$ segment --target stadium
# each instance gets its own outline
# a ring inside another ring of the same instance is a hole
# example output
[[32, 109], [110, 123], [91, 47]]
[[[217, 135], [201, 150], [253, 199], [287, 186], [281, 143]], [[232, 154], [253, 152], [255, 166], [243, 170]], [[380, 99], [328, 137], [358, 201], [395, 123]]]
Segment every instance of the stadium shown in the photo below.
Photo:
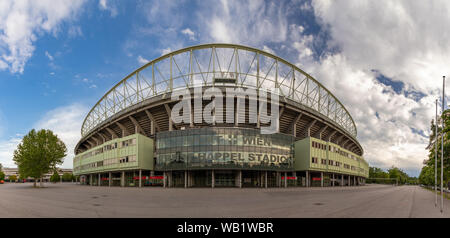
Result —
[[[204, 44], [181, 49], [162, 56], [149, 62], [127, 76], [106, 93], [87, 114], [81, 129], [81, 138], [74, 150], [75, 156], [73, 163], [74, 174], [78, 176], [81, 184], [100, 186], [142, 187], [147, 186], [180, 187], [291, 187], [296, 186], [311, 187], [364, 185], [369, 172], [368, 164], [363, 158], [363, 148], [356, 139], [357, 129], [352, 117], [342, 103], [328, 90], [312, 77], [293, 64], [270, 53], [246, 46], [229, 44]], [[221, 92], [226, 92], [226, 100], [220, 97]], [[270, 133], [263, 130], [271, 127]]]

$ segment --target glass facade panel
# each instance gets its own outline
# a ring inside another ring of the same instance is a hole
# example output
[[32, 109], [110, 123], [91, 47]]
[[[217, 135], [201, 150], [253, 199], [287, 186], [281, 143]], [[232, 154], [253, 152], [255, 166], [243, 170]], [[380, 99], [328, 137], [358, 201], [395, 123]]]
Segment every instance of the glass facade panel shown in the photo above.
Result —
[[156, 166], [156, 170], [199, 169], [219, 168], [228, 169], [257, 169], [286, 170], [293, 169], [293, 151], [294, 137], [284, 134], [260, 134], [259, 130], [240, 128], [201, 128], [176, 131], [168, 131], [157, 133], [156, 138], [156, 155], [157, 159]]

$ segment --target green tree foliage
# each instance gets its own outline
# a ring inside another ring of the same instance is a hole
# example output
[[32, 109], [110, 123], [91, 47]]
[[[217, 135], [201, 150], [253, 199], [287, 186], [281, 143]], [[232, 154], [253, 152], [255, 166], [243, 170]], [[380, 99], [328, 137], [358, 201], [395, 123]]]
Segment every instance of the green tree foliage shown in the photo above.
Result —
[[13, 159], [17, 165], [19, 170], [19, 174], [21, 174], [25, 177], [30, 177], [34, 178], [34, 187], [36, 187], [36, 180], [42, 177], [45, 173], [56, 170], [56, 166], [62, 164], [63, 159], [66, 155], [67, 149], [64, 143], [50, 130], [46, 130], [44, 129], [37, 131], [33, 129], [26, 135], [25, 135], [15, 151]]
[[54, 183], [60, 182], [60, 178], [61, 179], [58, 173], [57, 174], [56, 170], [50, 178], [50, 181]]
[[0, 180], [4, 180], [5, 178], [5, 173], [1, 171], [0, 172]]
[[72, 181], [73, 177], [74, 176], [70, 173], [64, 173], [62, 176], [62, 180], [66, 182]]
[[437, 183], [440, 184], [441, 164], [441, 153], [442, 139], [440, 135], [442, 131], [445, 133], [444, 140], [444, 157], [443, 164], [444, 186], [448, 183], [449, 179], [450, 165], [449, 167], [450, 159], [450, 110], [446, 110], [443, 114], [444, 126], [443, 130], [441, 125], [437, 125], [438, 131], [437, 141], [435, 141], [436, 135], [435, 131], [436, 125], [433, 119], [431, 122], [430, 145], [428, 159], [424, 161], [424, 165], [421, 171], [419, 178], [419, 183], [426, 185], [430, 185], [430, 186], [435, 184], [435, 143], [437, 143], [437, 149], [438, 147], [437, 156]]
[[15, 175], [11, 175], [10, 177], [9, 175], [9, 180], [10, 182], [14, 182], [17, 181], [17, 176]]
[[382, 184], [393, 184], [397, 183], [401, 185], [402, 184], [416, 184], [417, 182], [417, 178], [413, 177], [411, 177], [400, 169], [393, 166], [389, 170], [385, 171], [379, 168], [375, 167], [369, 167], [369, 177], [368, 182]]

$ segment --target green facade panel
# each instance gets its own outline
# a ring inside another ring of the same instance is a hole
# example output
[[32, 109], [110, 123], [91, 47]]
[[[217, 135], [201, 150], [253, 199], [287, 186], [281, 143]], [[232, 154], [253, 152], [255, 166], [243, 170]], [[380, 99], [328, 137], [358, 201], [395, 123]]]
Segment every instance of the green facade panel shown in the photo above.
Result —
[[154, 143], [152, 139], [140, 134], [134, 134], [121, 138], [117, 138], [106, 142], [77, 155], [74, 159], [74, 174], [77, 175], [93, 173], [99, 173], [112, 171], [116, 171], [136, 169], [153, 170], [154, 160]]
[[[294, 167], [296, 171], [316, 171], [340, 173], [345, 174], [359, 176], [368, 178], [369, 165], [363, 158], [341, 147], [336, 144], [311, 137], [306, 138], [295, 142], [294, 149]], [[317, 163], [312, 163], [314, 157], [316, 162]], [[332, 159], [333, 165], [329, 164]], [[325, 163], [321, 163], [323, 159]], [[338, 166], [336, 162], [339, 162]]]

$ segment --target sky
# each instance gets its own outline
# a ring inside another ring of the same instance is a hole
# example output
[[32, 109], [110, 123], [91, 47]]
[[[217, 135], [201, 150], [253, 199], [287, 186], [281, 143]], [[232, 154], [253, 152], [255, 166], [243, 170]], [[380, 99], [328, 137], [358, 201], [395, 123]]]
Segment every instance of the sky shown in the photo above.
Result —
[[430, 123], [435, 113], [435, 101], [442, 93], [442, 75], [450, 76], [447, 67], [450, 62], [450, 1], [430, 1], [352, 0], [264, 1], [252, 0], [226, 1], [204, 0], [178, 1], [50, 0], [1, 0], [0, 6], [0, 162], [6, 167], [14, 167], [13, 152], [24, 135], [34, 128], [52, 129], [66, 144], [69, 150], [62, 167], [72, 168], [73, 149], [80, 138], [81, 125], [88, 111], [107, 91], [127, 75], [150, 60], [177, 49], [204, 43], [233, 43], [258, 48], [284, 58], [309, 73], [333, 93], [346, 107], [355, 121], [358, 131], [357, 137], [365, 151], [364, 157], [370, 165], [386, 169], [396, 165], [412, 176], [417, 176], [428, 153], [426, 149], [430, 132]]

